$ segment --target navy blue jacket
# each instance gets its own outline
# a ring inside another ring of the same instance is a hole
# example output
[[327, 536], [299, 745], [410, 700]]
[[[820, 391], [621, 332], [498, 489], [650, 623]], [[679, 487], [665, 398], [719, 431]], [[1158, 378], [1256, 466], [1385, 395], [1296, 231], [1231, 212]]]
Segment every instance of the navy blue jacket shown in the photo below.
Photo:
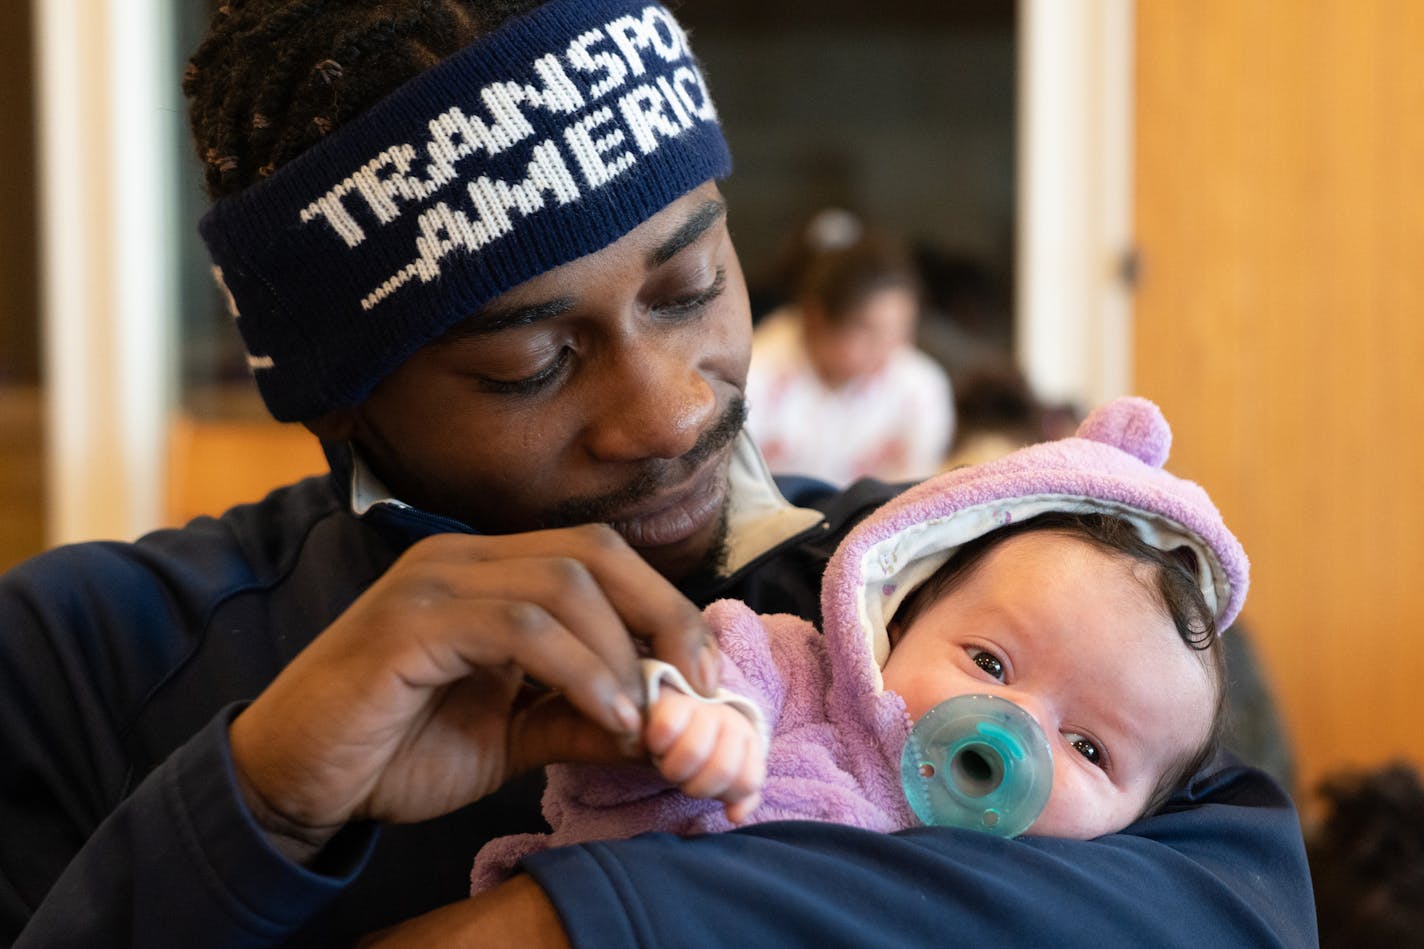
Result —
[[[312, 869], [294, 865], [270, 849], [238, 802], [226, 742], [227, 722], [418, 537], [459, 526], [420, 512], [380, 507], [357, 519], [332, 476], [280, 489], [263, 501], [129, 544], [93, 543], [52, 550], [0, 577], [0, 943], [21, 946], [184, 946], [345, 945], [353, 937], [465, 896], [472, 854], [491, 836], [542, 829], [535, 775], [440, 820], [409, 826], [352, 825], [341, 832]], [[1296, 813], [1276, 785], [1255, 770], [1218, 764], [1176, 796], [1165, 812], [1101, 841], [1005, 840], [961, 831], [925, 828], [887, 836], [828, 824], [778, 823], [686, 841], [658, 835], [572, 847], [531, 858], [525, 867], [549, 893], [577, 946], [957, 944], [1088, 946], [1314, 946], [1313, 903]], [[870, 482], [839, 496], [802, 482], [782, 485], [792, 501], [824, 510], [826, 521], [767, 553], [715, 587], [685, 591], [699, 602], [735, 595], [762, 612], [786, 611], [817, 619], [820, 570], [846, 529], [891, 491]]]

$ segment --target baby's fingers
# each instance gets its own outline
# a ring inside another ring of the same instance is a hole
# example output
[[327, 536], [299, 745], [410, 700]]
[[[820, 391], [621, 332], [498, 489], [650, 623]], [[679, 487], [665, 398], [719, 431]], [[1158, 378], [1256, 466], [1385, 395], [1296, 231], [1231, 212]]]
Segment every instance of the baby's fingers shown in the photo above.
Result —
[[766, 776], [765, 745], [754, 724], [733, 706], [707, 703], [676, 692], [666, 691], [660, 695], [649, 711], [644, 737], [645, 743], [664, 779], [692, 797], [723, 800], [728, 806], [728, 818], [734, 822], [745, 821], [760, 803], [760, 791]]
[[717, 716], [708, 724], [716, 730], [711, 737], [708, 753], [702, 757], [701, 765], [685, 778], [680, 779], [682, 789], [688, 796], [719, 799], [731, 803], [759, 790], [764, 774], [764, 766], [760, 739], [750, 722], [729, 707], [719, 707]]
[[669, 753], [693, 719], [705, 709], [704, 704], [697, 699], [669, 689], [664, 689], [649, 709], [643, 737], [645, 746], [652, 756], [660, 757]]
[[[675, 704], [684, 710], [675, 713], [681, 719], [679, 729], [662, 752], [654, 751], [652, 739], [644, 738], [651, 752], [661, 756], [656, 760], [659, 771], [668, 782], [681, 786], [685, 793], [695, 796], [711, 796], [690, 791], [687, 785], [710, 767], [719, 767], [713, 760], [726, 750], [718, 748], [718, 737], [721, 731], [719, 722], [720, 714], [727, 710], [722, 707], [707, 704], [677, 694]], [[660, 697], [658, 706], [665, 704]]]
[[748, 727], [734, 729], [734, 737], [723, 740], [720, 745], [729, 749], [740, 745], [739, 751], [733, 751], [722, 757], [729, 770], [714, 774], [709, 768], [683, 787], [690, 796], [714, 798], [723, 802], [728, 820], [737, 825], [747, 820], [760, 804], [762, 799], [761, 789], [765, 781], [765, 749], [761, 738], [748, 723]]
[[727, 803], [725, 811], [728, 820], [734, 824], [741, 824], [748, 820], [760, 805], [762, 798], [761, 792], [757, 791], [745, 797]]

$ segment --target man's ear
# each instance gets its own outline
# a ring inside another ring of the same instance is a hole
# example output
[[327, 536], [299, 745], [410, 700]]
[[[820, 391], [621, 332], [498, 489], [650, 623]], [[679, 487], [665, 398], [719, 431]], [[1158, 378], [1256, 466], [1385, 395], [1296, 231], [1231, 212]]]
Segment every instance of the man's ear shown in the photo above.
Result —
[[353, 406], [336, 410], [302, 422], [305, 427], [323, 441], [337, 443], [351, 440], [357, 428], [357, 411]]

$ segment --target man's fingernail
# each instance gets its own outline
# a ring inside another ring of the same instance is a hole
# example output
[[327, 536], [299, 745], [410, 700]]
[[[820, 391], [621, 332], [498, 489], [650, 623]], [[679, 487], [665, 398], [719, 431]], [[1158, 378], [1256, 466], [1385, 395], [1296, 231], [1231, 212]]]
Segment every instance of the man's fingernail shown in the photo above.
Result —
[[640, 732], [642, 727], [641, 716], [637, 707], [629, 697], [623, 694], [618, 694], [615, 698], [613, 704], [615, 715], [622, 726], [624, 731], [630, 734], [636, 734]]

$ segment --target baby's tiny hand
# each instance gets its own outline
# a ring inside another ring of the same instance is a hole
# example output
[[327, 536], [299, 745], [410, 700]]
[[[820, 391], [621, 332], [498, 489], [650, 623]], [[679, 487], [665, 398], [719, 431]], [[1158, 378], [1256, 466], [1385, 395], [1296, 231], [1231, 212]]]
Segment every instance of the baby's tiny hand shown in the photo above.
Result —
[[662, 776], [689, 796], [724, 801], [728, 819], [734, 823], [744, 822], [760, 803], [766, 768], [764, 744], [753, 723], [732, 706], [706, 702], [670, 689], [661, 692], [649, 711], [644, 741]]

